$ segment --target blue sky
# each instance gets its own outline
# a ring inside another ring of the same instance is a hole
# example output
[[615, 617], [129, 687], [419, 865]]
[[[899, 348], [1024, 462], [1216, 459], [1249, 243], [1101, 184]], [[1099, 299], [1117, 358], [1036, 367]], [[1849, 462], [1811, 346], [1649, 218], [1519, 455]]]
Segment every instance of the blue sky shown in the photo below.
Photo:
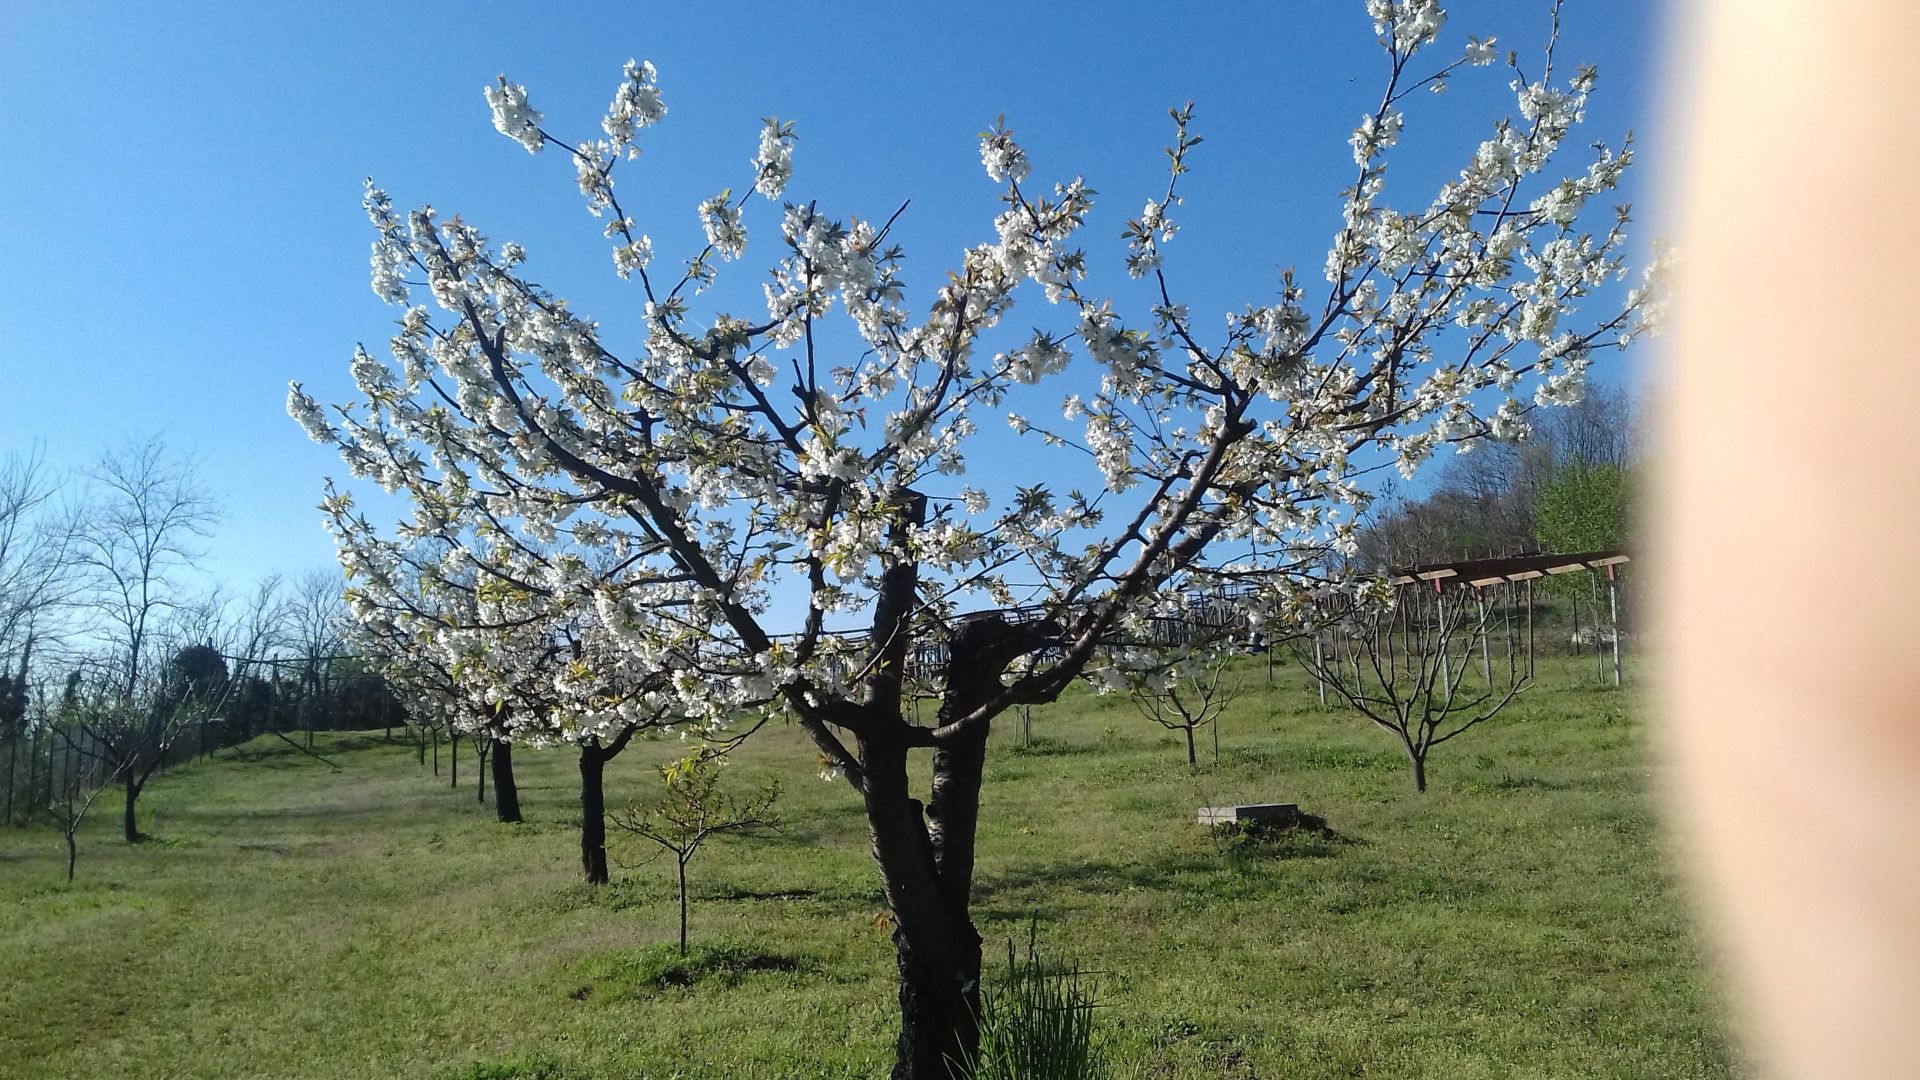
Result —
[[[76, 466], [129, 434], [158, 432], [195, 457], [228, 509], [209, 563], [236, 589], [263, 574], [330, 564], [332, 551], [315, 508], [323, 475], [343, 473], [337, 456], [310, 443], [282, 411], [287, 380], [299, 379], [326, 401], [347, 397], [346, 363], [356, 340], [381, 348], [395, 316], [367, 288], [368, 229], [358, 204], [363, 176], [374, 176], [403, 208], [426, 202], [530, 248], [537, 277], [612, 328], [636, 312], [559, 154], [533, 158], [492, 131], [481, 91], [499, 72], [527, 85], [556, 135], [593, 133], [628, 57], [653, 59], [671, 112], [622, 176], [622, 197], [664, 253], [687, 248], [699, 198], [749, 181], [760, 116], [797, 121], [795, 197], [818, 198], [829, 212], [881, 219], [911, 198], [895, 234], [908, 248], [910, 285], [934, 281], [964, 245], [989, 238], [995, 191], [978, 166], [977, 134], [1003, 112], [1045, 179], [1084, 175], [1103, 197], [1091, 223], [1096, 259], [1163, 181], [1168, 107], [1193, 98], [1202, 135], [1169, 264], [1195, 312], [1265, 300], [1287, 265], [1316, 280], [1352, 165], [1345, 139], [1377, 97], [1383, 64], [1358, 0], [1199, 4], [585, 4], [448, 3], [111, 5], [70, 1], [0, 11], [0, 64], [11, 92], [0, 123], [0, 453], [41, 445], [55, 466]], [[1652, 145], [1658, 5], [1632, 0], [1570, 3], [1560, 60], [1598, 64], [1602, 76], [1581, 143], [1633, 130]], [[1407, 144], [1395, 167], [1405, 200], [1422, 202], [1511, 104], [1500, 69], [1481, 69], [1410, 111]], [[1462, 0], [1435, 55], [1475, 32], [1527, 49], [1545, 37], [1545, 0]], [[1096, 267], [1102, 283], [1123, 288], [1117, 256]], [[736, 284], [758, 284], [752, 248]], [[1644, 169], [1624, 196], [1638, 202], [1650, 174]]]

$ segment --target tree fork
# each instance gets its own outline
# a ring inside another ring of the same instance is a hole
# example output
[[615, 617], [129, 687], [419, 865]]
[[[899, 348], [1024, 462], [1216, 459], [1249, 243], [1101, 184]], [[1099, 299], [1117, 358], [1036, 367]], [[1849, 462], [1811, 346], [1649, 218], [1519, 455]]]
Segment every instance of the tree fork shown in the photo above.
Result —
[[967, 1059], [977, 1046], [976, 1012], [979, 965], [978, 935], [964, 913], [950, 907], [921, 803], [910, 796], [904, 724], [888, 724], [860, 742], [861, 761], [867, 778], [863, 794], [873, 847], [893, 917], [901, 1015], [892, 1080], [948, 1080], [948, 1062]]

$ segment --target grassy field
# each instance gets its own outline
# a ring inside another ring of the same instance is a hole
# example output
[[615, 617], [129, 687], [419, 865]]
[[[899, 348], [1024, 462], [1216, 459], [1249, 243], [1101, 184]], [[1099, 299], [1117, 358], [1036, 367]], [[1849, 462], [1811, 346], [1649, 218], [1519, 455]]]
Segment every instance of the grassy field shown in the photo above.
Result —
[[[0, 1073], [13, 1077], [590, 1078], [883, 1076], [893, 1033], [891, 954], [861, 813], [844, 784], [822, 782], [797, 730], [764, 731], [740, 754], [739, 783], [780, 775], [788, 827], [776, 837], [718, 839], [693, 866], [695, 963], [675, 965], [671, 862], [615, 868], [616, 885], [596, 892], [576, 883], [575, 764], [564, 750], [519, 755], [526, 824], [502, 827], [475, 801], [469, 757], [458, 793], [419, 768], [411, 749], [358, 734], [319, 738], [338, 771], [263, 741], [244, 748], [253, 759], [198, 764], [157, 779], [143, 800], [143, 827], [160, 839], [131, 849], [115, 841], [115, 808], [104, 798], [84, 831], [77, 884], [65, 885], [63, 845], [52, 827], [0, 832]], [[1271, 690], [1257, 661], [1222, 729], [1219, 762], [1190, 771], [1174, 741], [1119, 699], [1077, 696], [1034, 714], [1035, 746], [1003, 722], [988, 765], [976, 914], [991, 955], [1036, 924], [1042, 950], [1098, 969], [1106, 1038], [1124, 1076], [1261, 1078], [1722, 1077], [1740, 1074], [1646, 794], [1654, 775], [1629, 695], [1594, 685], [1591, 665], [1556, 662], [1506, 715], [1435, 752], [1429, 793], [1418, 797], [1389, 738], [1348, 713], [1319, 710], [1293, 670]], [[1223, 851], [1192, 822], [1198, 804], [1296, 800], [1340, 834], [1252, 852]], [[647, 767], [681, 747], [641, 744], [609, 768], [609, 803], [644, 795]], [[623, 844], [614, 858], [637, 864], [646, 852]]]

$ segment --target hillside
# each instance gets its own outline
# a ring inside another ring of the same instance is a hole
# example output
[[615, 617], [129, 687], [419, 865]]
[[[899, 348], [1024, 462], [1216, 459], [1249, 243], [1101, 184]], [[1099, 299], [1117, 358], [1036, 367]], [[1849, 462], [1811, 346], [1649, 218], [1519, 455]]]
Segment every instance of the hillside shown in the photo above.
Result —
[[[615, 867], [616, 885], [596, 893], [576, 882], [574, 761], [563, 749], [517, 754], [527, 824], [502, 827], [474, 797], [470, 756], [458, 792], [417, 764], [414, 749], [356, 732], [318, 739], [335, 770], [267, 739], [160, 777], [141, 804], [153, 842], [131, 849], [115, 841], [112, 808], [88, 821], [72, 888], [54, 829], [0, 830], [0, 1053], [19, 1080], [65, 1077], [872, 1077], [885, 1072], [895, 1020], [892, 952], [859, 806], [843, 784], [822, 782], [797, 730], [768, 728], [741, 750], [733, 782], [780, 777], [787, 828], [773, 837], [721, 838], [693, 864], [695, 963], [675, 966], [671, 862]], [[1203, 733], [1200, 769], [1124, 700], [1078, 695], [1034, 714], [1034, 745], [1003, 722], [989, 758], [976, 912], [991, 958], [1034, 926], [1042, 949], [1098, 971], [1107, 1036], [1125, 1075], [1144, 1077], [1723, 1077], [1737, 1074], [1648, 795], [1657, 775], [1631, 695], [1594, 684], [1590, 664], [1554, 660], [1509, 712], [1434, 753], [1431, 792], [1417, 797], [1390, 739], [1343, 710], [1320, 710], [1290, 667], [1269, 690], [1264, 663], [1253, 661], [1221, 732], [1218, 766]], [[1296, 800], [1339, 834], [1226, 852], [1192, 822], [1198, 804]], [[678, 743], [640, 744], [609, 768], [611, 804], [646, 794], [650, 764], [682, 750]], [[650, 853], [624, 842], [614, 857], [631, 865]]]

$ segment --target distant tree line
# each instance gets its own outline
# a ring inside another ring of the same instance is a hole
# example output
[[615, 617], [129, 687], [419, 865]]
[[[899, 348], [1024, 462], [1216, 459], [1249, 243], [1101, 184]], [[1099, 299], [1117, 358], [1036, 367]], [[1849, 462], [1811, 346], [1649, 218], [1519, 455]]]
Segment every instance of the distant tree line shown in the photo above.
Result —
[[199, 480], [194, 464], [155, 439], [129, 441], [72, 476], [57, 475], [37, 453], [0, 458], [0, 820], [12, 825], [50, 819], [64, 827], [70, 846], [86, 809], [105, 786], [121, 788], [123, 834], [129, 843], [142, 838], [136, 804], [148, 781], [168, 767], [267, 734], [330, 728], [391, 728], [406, 724], [406, 713], [381, 676], [343, 647], [342, 583], [338, 571], [312, 571], [290, 582], [274, 574], [238, 598], [206, 573], [204, 543], [220, 515], [217, 501]]
[[[1635, 537], [1635, 501], [1642, 465], [1641, 424], [1634, 398], [1623, 389], [1594, 385], [1577, 405], [1544, 412], [1526, 441], [1482, 444], [1446, 462], [1432, 488], [1421, 494], [1390, 491], [1372, 507], [1369, 521], [1359, 535], [1358, 562], [1368, 571], [1532, 552], [1572, 553], [1633, 548]], [[1532, 606], [1535, 620], [1554, 629], [1560, 646], [1578, 652], [1602, 645], [1633, 622], [1629, 610], [1617, 605], [1604, 574], [1575, 573], [1541, 579], [1492, 602]]]
[[1640, 422], [1634, 400], [1625, 390], [1594, 385], [1579, 404], [1544, 412], [1528, 440], [1508, 443], [1481, 442], [1444, 463], [1432, 488], [1421, 494], [1391, 490], [1375, 503], [1359, 541], [1358, 558], [1366, 568], [1382, 570], [1419, 564], [1539, 551], [1569, 552], [1630, 546], [1633, 538], [1632, 496], [1641, 459]]

